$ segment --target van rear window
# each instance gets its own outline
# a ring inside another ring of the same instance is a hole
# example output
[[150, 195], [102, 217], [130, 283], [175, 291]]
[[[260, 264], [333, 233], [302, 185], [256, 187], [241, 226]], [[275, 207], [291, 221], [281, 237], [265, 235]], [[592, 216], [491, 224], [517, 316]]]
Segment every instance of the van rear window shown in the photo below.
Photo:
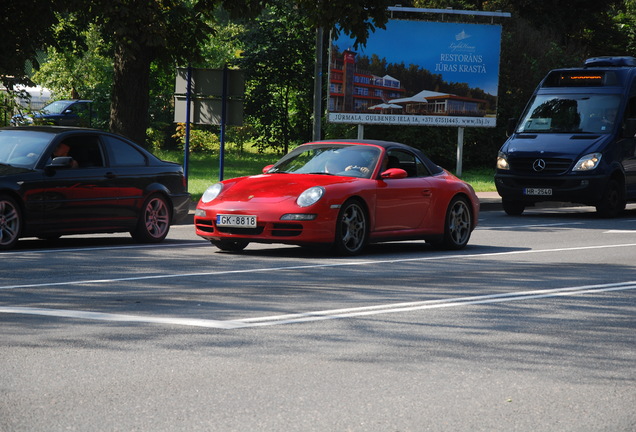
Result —
[[542, 85], [542, 87], [592, 87], [615, 86], [619, 83], [615, 73], [611, 71], [585, 70], [573, 70], [571, 71], [553, 71], [549, 73]]

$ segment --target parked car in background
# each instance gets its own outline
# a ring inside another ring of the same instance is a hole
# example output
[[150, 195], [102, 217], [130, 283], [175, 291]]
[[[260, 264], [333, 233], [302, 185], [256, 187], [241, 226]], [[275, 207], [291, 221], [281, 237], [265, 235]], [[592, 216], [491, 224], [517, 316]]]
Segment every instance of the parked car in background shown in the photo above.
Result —
[[58, 100], [48, 104], [40, 110], [30, 114], [16, 114], [10, 119], [11, 126], [42, 125], [75, 126], [90, 127], [92, 122], [93, 113], [91, 100]]
[[129, 232], [135, 240], [142, 242], [161, 242], [169, 232], [170, 225], [181, 221], [188, 213], [190, 200], [182, 167], [175, 163], [163, 161], [120, 135], [90, 129], [50, 126], [0, 128], [0, 250], [14, 248], [19, 238], [30, 237], [52, 239], [71, 234]]
[[353, 255], [360, 253], [368, 243], [420, 239], [446, 249], [460, 249], [466, 246], [478, 220], [479, 201], [472, 187], [435, 164], [417, 149], [400, 143], [368, 140], [332, 140], [309, 143], [299, 146], [276, 163], [263, 169], [263, 174], [226, 180], [215, 184], [206, 190], [197, 206], [195, 217], [196, 234], [223, 250], [240, 251], [251, 242], [333, 247], [338, 254]]

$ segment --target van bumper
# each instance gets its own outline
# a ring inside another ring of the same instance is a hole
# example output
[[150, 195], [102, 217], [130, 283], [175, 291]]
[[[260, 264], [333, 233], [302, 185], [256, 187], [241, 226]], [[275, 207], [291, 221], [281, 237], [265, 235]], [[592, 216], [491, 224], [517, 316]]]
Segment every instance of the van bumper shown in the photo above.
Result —
[[601, 200], [607, 184], [608, 178], [604, 176], [579, 176], [566, 178], [562, 177], [528, 177], [498, 173], [495, 176], [495, 185], [500, 196], [505, 200], [527, 203], [532, 203], [549, 201], [568, 202], [590, 205], [594, 205]]

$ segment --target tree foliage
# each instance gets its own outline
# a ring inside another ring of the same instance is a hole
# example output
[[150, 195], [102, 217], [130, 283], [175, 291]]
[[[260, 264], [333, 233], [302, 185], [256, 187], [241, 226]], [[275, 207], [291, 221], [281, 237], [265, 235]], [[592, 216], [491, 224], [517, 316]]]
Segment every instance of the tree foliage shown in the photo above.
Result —
[[[37, 54], [47, 48], [48, 59], [35, 77], [62, 95], [71, 94], [73, 88], [83, 97], [110, 99], [110, 128], [143, 143], [147, 125], [172, 124], [171, 108], [175, 66], [221, 67], [227, 64], [243, 67], [247, 74], [246, 129], [254, 131], [261, 146], [286, 148], [311, 136], [311, 108], [315, 34], [316, 26], [331, 30], [336, 24], [343, 33], [356, 36], [364, 44], [368, 35], [383, 28], [389, 16], [385, 7], [395, 4], [392, 0], [162, 0], [24, 0], [3, 5], [3, 36], [0, 40], [0, 75], [5, 83], [10, 80], [25, 81], [24, 64], [28, 59], [36, 63]], [[494, 20], [503, 27], [501, 47], [500, 84], [497, 102], [499, 126], [495, 129], [466, 129], [464, 157], [468, 165], [491, 164], [497, 149], [504, 139], [507, 118], [519, 115], [535, 86], [550, 68], [579, 65], [587, 57], [599, 55], [636, 55], [636, 0], [574, 0], [570, 2], [522, 0], [402, 0], [401, 5], [407, 7], [511, 12], [512, 18]], [[456, 130], [452, 128], [367, 126], [366, 137], [399, 140], [421, 147], [444, 164], [452, 163], [455, 154]], [[439, 91], [462, 92], [461, 88], [447, 89], [444, 83], [424, 71], [412, 71], [410, 66], [386, 63], [382, 58], [368, 58], [368, 69], [389, 70], [392, 76], [417, 76]], [[396, 15], [400, 18], [490, 23], [479, 16], [443, 14]], [[328, 124], [324, 130], [328, 136], [356, 136], [356, 126]], [[323, 76], [327, 77], [328, 67], [325, 61]]]
[[246, 73], [247, 81], [246, 105], [245, 110], [250, 122], [256, 125], [260, 136], [258, 142], [259, 147], [272, 147], [286, 152], [291, 141], [304, 140], [309, 138], [306, 134], [308, 120], [311, 115], [311, 106], [314, 51], [312, 44], [315, 38], [315, 33], [299, 10], [286, 8], [282, 3], [269, 8], [245, 26], [247, 30], [240, 36], [244, 49], [242, 57], [235, 62]]

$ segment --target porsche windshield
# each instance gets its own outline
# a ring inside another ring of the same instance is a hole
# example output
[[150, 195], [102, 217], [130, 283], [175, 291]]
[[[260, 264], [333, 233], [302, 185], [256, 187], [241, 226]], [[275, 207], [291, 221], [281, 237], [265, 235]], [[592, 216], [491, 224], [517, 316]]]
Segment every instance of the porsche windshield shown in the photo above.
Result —
[[0, 163], [2, 164], [29, 168], [33, 168], [44, 152], [51, 140], [51, 135], [46, 133], [17, 130], [5, 129], [0, 131]]
[[319, 144], [321, 145], [309, 145], [298, 147], [278, 162], [268, 173], [323, 174], [366, 178], [370, 178], [376, 166], [381, 152], [379, 148], [371, 146], [362, 145]]
[[534, 133], [583, 133], [606, 134], [612, 132], [615, 122], [622, 120], [618, 118], [618, 109], [620, 101], [620, 95], [582, 94], [565, 94], [561, 95], [536, 95], [519, 126], [517, 132]]

